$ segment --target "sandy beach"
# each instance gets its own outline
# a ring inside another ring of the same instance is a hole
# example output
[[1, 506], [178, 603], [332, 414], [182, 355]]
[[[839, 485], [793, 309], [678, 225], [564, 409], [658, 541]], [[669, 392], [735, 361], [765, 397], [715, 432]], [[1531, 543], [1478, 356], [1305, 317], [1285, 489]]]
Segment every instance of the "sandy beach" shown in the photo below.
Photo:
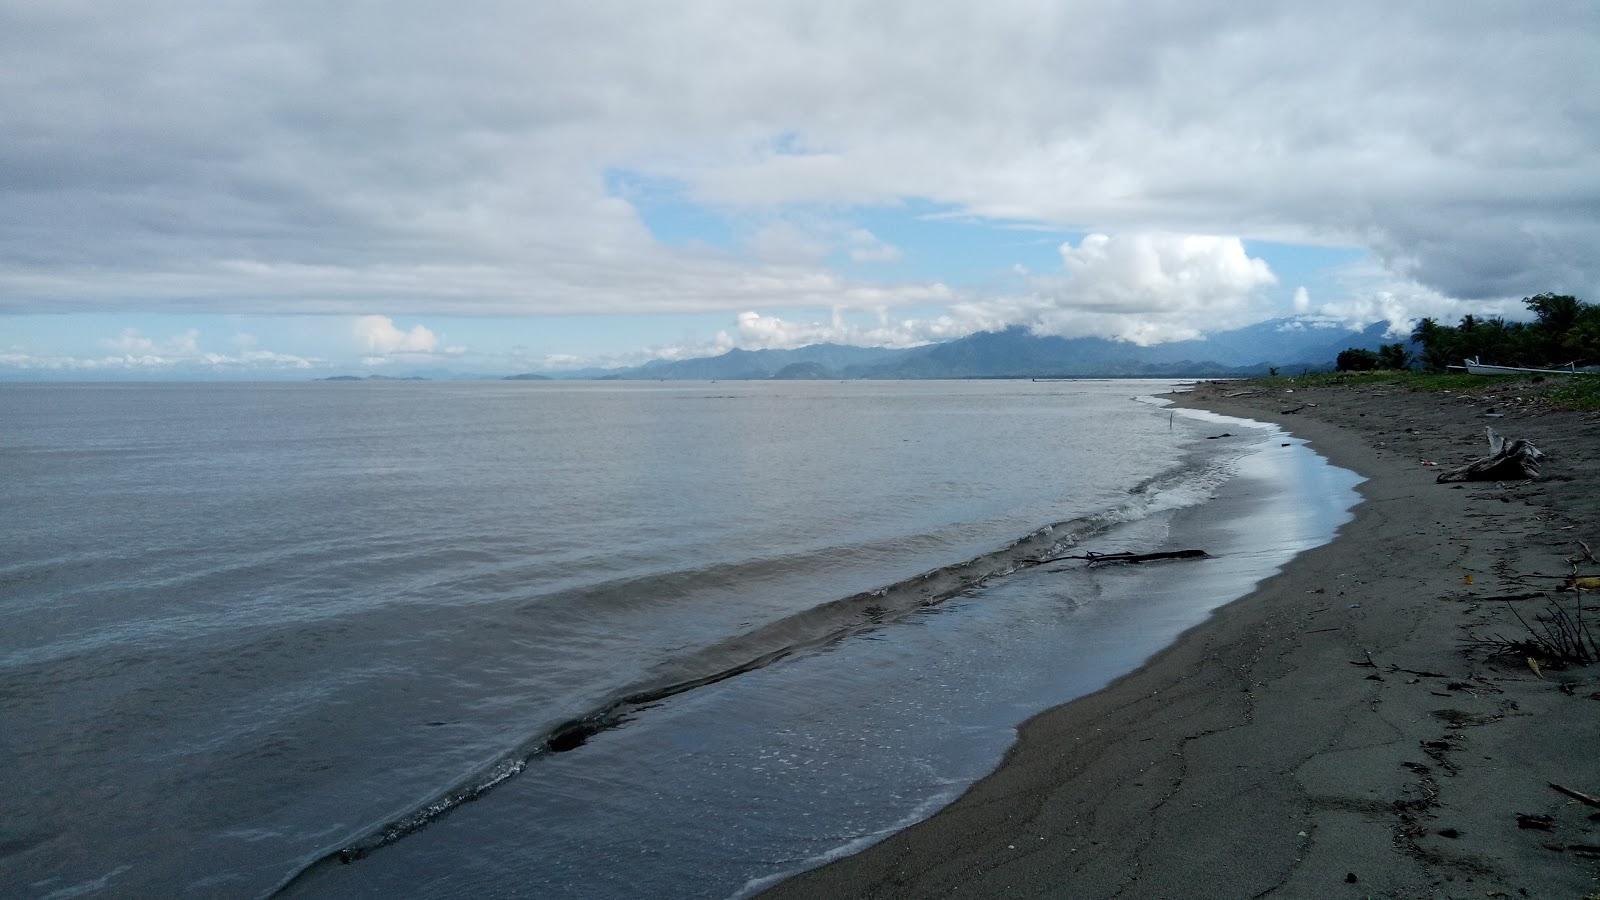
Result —
[[[1530, 666], [1522, 656], [1489, 656], [1462, 643], [1471, 636], [1524, 636], [1512, 609], [1531, 622], [1554, 599], [1573, 609], [1574, 594], [1556, 590], [1586, 543], [1600, 549], [1600, 415], [1553, 411], [1516, 384], [1455, 393], [1423, 393], [1385, 384], [1240, 392], [1237, 384], [1201, 384], [1179, 403], [1282, 425], [1336, 464], [1367, 476], [1355, 518], [1332, 543], [1309, 552], [1111, 687], [1034, 717], [998, 769], [933, 817], [860, 853], [778, 884], [767, 897], [1071, 896], [1076, 897], [1587, 897], [1600, 891], [1600, 809], [1551, 786], [1600, 796], [1600, 667]], [[1438, 471], [1483, 455], [1485, 425], [1531, 441], [1548, 455], [1537, 482], [1435, 484]], [[1600, 620], [1600, 602], [1585, 594], [1584, 615]]]

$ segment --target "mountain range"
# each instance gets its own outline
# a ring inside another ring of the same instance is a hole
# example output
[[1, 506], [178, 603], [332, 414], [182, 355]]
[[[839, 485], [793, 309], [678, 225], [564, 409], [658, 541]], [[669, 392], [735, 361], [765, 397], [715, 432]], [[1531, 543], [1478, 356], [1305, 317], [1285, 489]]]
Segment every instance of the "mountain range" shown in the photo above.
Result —
[[1243, 375], [1264, 373], [1269, 369], [1330, 369], [1338, 352], [1351, 347], [1373, 349], [1396, 338], [1386, 337], [1390, 323], [1381, 322], [1356, 330], [1312, 319], [1291, 318], [1273, 320], [1196, 339], [1148, 346], [1101, 338], [1067, 338], [1034, 335], [1021, 325], [997, 332], [982, 332], [946, 342], [902, 349], [857, 347], [826, 343], [785, 350], [732, 350], [717, 356], [670, 361], [655, 360], [633, 368], [578, 373], [544, 372], [548, 378], [600, 378], [626, 380], [728, 380], [865, 378], [900, 379], [1015, 377], [1146, 377]]

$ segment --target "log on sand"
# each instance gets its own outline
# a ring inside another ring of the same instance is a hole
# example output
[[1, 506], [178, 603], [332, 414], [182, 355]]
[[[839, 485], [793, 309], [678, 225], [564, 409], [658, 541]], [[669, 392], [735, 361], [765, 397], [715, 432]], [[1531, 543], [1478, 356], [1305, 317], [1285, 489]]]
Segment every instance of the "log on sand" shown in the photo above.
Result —
[[1043, 560], [1042, 563], [1046, 563], [1072, 559], [1085, 560], [1091, 565], [1110, 563], [1140, 563], [1157, 560], [1210, 558], [1205, 550], [1193, 549], [1184, 550], [1148, 553], [1137, 553], [1125, 552], [1101, 554], [1092, 552], [1084, 554], [1060, 556]]
[[1467, 465], [1441, 473], [1436, 478], [1437, 483], [1468, 481], [1488, 481], [1534, 479], [1539, 476], [1539, 460], [1545, 455], [1525, 439], [1516, 439], [1508, 442], [1490, 426], [1486, 430], [1490, 448], [1490, 454]]

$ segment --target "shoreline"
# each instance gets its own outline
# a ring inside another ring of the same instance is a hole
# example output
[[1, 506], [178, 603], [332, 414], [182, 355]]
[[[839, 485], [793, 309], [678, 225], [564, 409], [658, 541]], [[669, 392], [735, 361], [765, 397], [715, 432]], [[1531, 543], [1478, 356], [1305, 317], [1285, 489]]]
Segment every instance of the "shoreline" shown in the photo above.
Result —
[[[1195, 471], [1228, 472], [1201, 500], [1191, 500], [1090, 537], [1076, 549], [1151, 551], [1205, 548], [1208, 560], [1135, 566], [1109, 566], [1078, 573], [1093, 582], [1067, 586], [1065, 571], [1046, 567], [1009, 573], [1002, 580], [973, 592], [972, 603], [1013, 607], [1036, 595], [1053, 596], [1063, 606], [1078, 603], [1074, 596], [1092, 595], [1097, 617], [1117, 621], [1116, 627], [1084, 619], [1077, 630], [1041, 639], [1041, 646], [1082, 661], [1076, 665], [1044, 665], [1053, 686], [1004, 726], [1011, 740], [995, 748], [986, 765], [954, 790], [884, 830], [862, 834], [788, 869], [755, 878], [732, 897], [758, 896], [785, 881], [860, 852], [935, 815], [1000, 766], [1018, 730], [1038, 716], [1108, 688], [1143, 667], [1226, 606], [1246, 596], [1304, 552], [1332, 542], [1359, 502], [1355, 488], [1364, 478], [1331, 462], [1273, 423], [1175, 406], [1165, 393], [1155, 403], [1150, 396], [1134, 398], [1158, 411], [1175, 410], [1196, 429], [1191, 443], [1195, 457], [1213, 456]], [[981, 680], [968, 685], [968, 689], [986, 693]], [[1207, 433], [1225, 433], [1219, 446]]]
[[[763, 813], [740, 827], [807, 831], [805, 816], [843, 828], [818, 835], [783, 873], [758, 865], [729, 884], [742, 897], [838, 854], [854, 838], [856, 850], [932, 814], [992, 769], [1014, 739], [1017, 724], [1033, 713], [1096, 690], [1160, 650], [1222, 603], [1242, 595], [1306, 547], [1326, 542], [1357, 499], [1348, 486], [1354, 477], [1333, 467], [1273, 426], [1179, 412], [1184, 461], [1139, 482], [1137, 507], [1152, 508], [1093, 533], [1093, 549], [1161, 548], [1171, 541], [1212, 549], [1219, 557], [1184, 569], [1186, 589], [1175, 589], [1160, 566], [1110, 567], [1094, 572], [1031, 566], [957, 593], [960, 600], [820, 654], [711, 686], [686, 706], [674, 704], [596, 742], [601, 759], [547, 758], [546, 764], [605, 781], [605, 758], [670, 759], [674, 735], [691, 734], [708, 745], [743, 745], [743, 752], [707, 750], [684, 767], [660, 761], [650, 784], [695, 784], [695, 770], [735, 772], [798, 753], [836, 766], [813, 784], [781, 779], [788, 793], [764, 793], [758, 776], [731, 793], [749, 802], [760, 796]], [[372, 892], [385, 885], [414, 884], [428, 875], [427, 860], [449, 859], [452, 845], [482, 846], [473, 829], [517, 814], [533, 794], [549, 793], [562, 776], [534, 765], [527, 781], [485, 798], [474, 814], [418, 833], [398, 855], [380, 852], [352, 867], [321, 867], [294, 883], [287, 895]], [[752, 700], [766, 708], [781, 696], [800, 698], [790, 717], [767, 724], [768, 729], [792, 728], [808, 716], [828, 723], [825, 734], [804, 726], [796, 739], [766, 745], [720, 729], [752, 721]], [[830, 749], [878, 732], [902, 750], [864, 743], [865, 755]], [[968, 691], [903, 703], [928, 684], [966, 684]], [[686, 871], [705, 851], [679, 846], [666, 873]], [[780, 860], [796, 843], [767, 840], [754, 856]], [[687, 889], [668, 877], [648, 889], [667, 895]], [[1162, 409], [1146, 403], [1137, 413], [1161, 420], [1160, 437], [1167, 435]], [[626, 828], [611, 828], [608, 837], [624, 845], [636, 840]], [[902, 811], [898, 801], [930, 792], [930, 801]], [[960, 739], [941, 741], [954, 721], [963, 722]], [[1204, 438], [1225, 429], [1237, 437], [1221, 443]], [[1336, 495], [1318, 488], [1333, 479], [1345, 489]], [[840, 698], [826, 709], [805, 701], [824, 697]], [[1294, 513], [1315, 507], [1320, 515], [1301, 518]], [[779, 805], [792, 811], [787, 819], [770, 811]]]
[[[785, 880], [762, 896], [1245, 896], [1420, 896], [1495, 892], [1577, 896], [1593, 890], [1600, 867], [1585, 849], [1600, 843], [1592, 811], [1547, 787], [1552, 781], [1595, 792], [1592, 738], [1600, 729], [1596, 666], [1544, 673], [1462, 652], [1463, 626], [1501, 631], [1510, 617], [1484, 598], [1528, 590], [1516, 573], [1563, 573], [1575, 539], [1595, 541], [1599, 466], [1595, 415], [1535, 412], [1507, 398], [1416, 394], [1376, 388], [1302, 389], [1291, 405], [1316, 404], [1293, 414], [1270, 391], [1234, 399], [1203, 383], [1176, 404], [1275, 424], [1302, 438], [1331, 464], [1363, 475], [1362, 501], [1332, 542], [1300, 554], [1281, 571], [1106, 688], [1028, 719], [997, 769], [936, 815], [859, 853]], [[1509, 402], [1495, 426], [1547, 449], [1546, 480], [1525, 485], [1437, 485], [1424, 459], [1447, 465], [1479, 453], [1484, 411]], [[1549, 815], [1553, 831], [1519, 828], [1517, 815]]]

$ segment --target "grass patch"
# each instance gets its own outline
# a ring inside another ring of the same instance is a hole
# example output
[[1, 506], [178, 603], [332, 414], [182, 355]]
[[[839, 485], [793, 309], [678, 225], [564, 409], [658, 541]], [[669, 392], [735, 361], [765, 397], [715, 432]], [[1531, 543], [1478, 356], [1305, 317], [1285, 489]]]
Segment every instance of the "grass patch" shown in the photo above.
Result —
[[1266, 388], [1354, 386], [1393, 386], [1421, 392], [1475, 393], [1513, 385], [1533, 396], [1541, 398], [1558, 408], [1583, 411], [1600, 411], [1600, 375], [1554, 376], [1512, 375], [1483, 376], [1452, 372], [1429, 372], [1390, 370], [1361, 372], [1326, 372], [1289, 376], [1274, 376], [1249, 379], [1249, 383]]
[[1360, 385], [1380, 384], [1402, 377], [1403, 373], [1392, 371], [1370, 371], [1366, 372], [1321, 372], [1290, 376], [1271, 376], [1248, 379], [1249, 382], [1265, 387], [1317, 387], [1353, 384]]
[[1508, 376], [1504, 375], [1484, 376], [1451, 372], [1416, 372], [1407, 374], [1403, 382], [1414, 390], [1423, 391], [1465, 391], [1480, 390], [1490, 387], [1529, 381], [1525, 376]]
[[1590, 411], [1600, 411], [1600, 375], [1580, 375], [1556, 379], [1547, 391], [1546, 396], [1555, 405], [1568, 409]]
[[1281, 376], [1253, 379], [1265, 386], [1299, 386], [1312, 387], [1350, 385], [1393, 385], [1419, 391], [1470, 391], [1525, 380], [1525, 376], [1480, 376], [1461, 373], [1443, 372], [1437, 373], [1406, 370], [1376, 370], [1361, 372], [1326, 372], [1292, 376]]

